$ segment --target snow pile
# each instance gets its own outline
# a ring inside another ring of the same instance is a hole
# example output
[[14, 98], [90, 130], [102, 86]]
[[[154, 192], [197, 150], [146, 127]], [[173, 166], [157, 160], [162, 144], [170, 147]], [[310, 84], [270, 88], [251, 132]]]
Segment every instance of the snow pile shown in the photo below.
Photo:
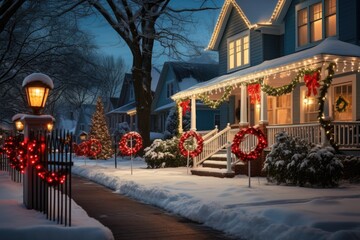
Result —
[[243, 239], [311, 239], [330, 239], [334, 240], [341, 239], [360, 239], [360, 189], [359, 185], [343, 183], [340, 188], [330, 189], [322, 189], [294, 187], [271, 185], [263, 178], [252, 178], [252, 188], [247, 187], [248, 178], [244, 176], [237, 176], [232, 179], [222, 179], [210, 177], [201, 177], [188, 175], [185, 167], [177, 168], [146, 169], [146, 164], [140, 157], [133, 160], [134, 171], [132, 176], [130, 172], [130, 162], [127, 158], [118, 160], [118, 169], [114, 169], [114, 161], [87, 161], [87, 165], [84, 165], [84, 159], [75, 160], [73, 172], [107, 186], [119, 193], [162, 208], [172, 212]]
[[72, 202], [72, 227], [67, 227], [55, 223], [46, 219], [46, 215], [43, 214], [34, 210], [28, 210], [22, 203], [22, 184], [11, 182], [7, 173], [5, 172], [0, 172], [0, 214], [2, 221], [0, 221], [0, 238], [4, 240], [30, 240], [37, 239], [35, 240], [50, 239], [54, 240], [73, 239], [102, 240], [110, 240], [114, 239], [111, 231], [96, 220], [88, 216], [86, 212], [73, 201]]

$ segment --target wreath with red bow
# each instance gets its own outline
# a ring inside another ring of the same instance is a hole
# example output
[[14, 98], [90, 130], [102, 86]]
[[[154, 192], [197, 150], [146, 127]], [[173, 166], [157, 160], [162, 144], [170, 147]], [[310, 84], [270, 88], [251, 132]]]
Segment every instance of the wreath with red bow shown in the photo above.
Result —
[[[143, 143], [142, 138], [140, 134], [136, 132], [130, 132], [123, 135], [119, 142], [119, 149], [122, 154], [126, 156], [128, 156], [136, 154], [142, 147]], [[135, 144], [133, 144], [133, 141], [135, 141]], [[130, 142], [130, 147], [129, 145]]]
[[[244, 161], [256, 160], [260, 155], [262, 151], [266, 146], [267, 148], [267, 142], [264, 134], [261, 130], [257, 128], [250, 127], [241, 130], [235, 135], [231, 148], [232, 152], [240, 159]], [[248, 134], [254, 135], [257, 137], [258, 141], [257, 145], [254, 150], [248, 153], [246, 153], [240, 149], [240, 143], [244, 140], [244, 136]]]
[[[180, 152], [183, 156], [187, 157], [188, 155], [192, 158], [197, 156], [202, 152], [203, 148], [203, 138], [198, 134], [194, 131], [191, 130], [184, 133], [183, 133], [179, 141], [179, 146]], [[192, 144], [189, 144], [189, 140], [192, 140]], [[196, 142], [194, 145], [193, 141], [196, 140]], [[190, 147], [192, 146], [196, 145], [195, 146], [197, 147]]]

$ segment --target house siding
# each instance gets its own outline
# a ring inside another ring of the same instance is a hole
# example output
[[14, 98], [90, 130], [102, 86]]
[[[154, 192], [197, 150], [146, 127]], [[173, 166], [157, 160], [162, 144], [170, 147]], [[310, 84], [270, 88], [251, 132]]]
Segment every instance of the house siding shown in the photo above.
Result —
[[355, 44], [359, 44], [358, 43], [359, 28], [360, 26], [355, 23], [357, 23], [357, 19], [356, 18], [359, 7], [356, 6], [359, 5], [358, 0], [338, 0], [338, 24], [339, 28], [338, 32], [339, 36], [339, 40]]
[[295, 88], [292, 93], [292, 123], [295, 124], [299, 124], [301, 119], [300, 112], [301, 100], [300, 95], [301, 97], [300, 90], [300, 86], [304, 84], [298, 84]]
[[202, 110], [197, 110], [196, 126], [198, 131], [214, 129], [215, 127], [215, 123], [214, 125], [215, 120], [215, 116], [216, 114], [220, 114], [220, 111]]
[[271, 35], [267, 34], [263, 34], [262, 39], [263, 39], [262, 43], [263, 42], [262, 46], [263, 48], [263, 61], [268, 60], [270, 60], [282, 56], [283, 48], [282, 50], [283, 40], [283, 36]]
[[174, 81], [174, 91], [177, 92], [178, 92], [178, 87], [175, 80], [176, 78], [174, 73], [170, 68], [166, 71], [168, 71], [166, 75], [167, 76], [163, 85], [162, 86], [158, 101], [156, 105], [155, 109], [157, 108], [173, 102], [174, 102], [171, 98], [167, 98], [167, 83], [173, 81]]
[[232, 9], [226, 26], [221, 40], [219, 46], [219, 74], [222, 75], [227, 73], [227, 39], [230, 37], [240, 33], [248, 29], [246, 24], [241, 17], [236, 11], [235, 9]]
[[286, 55], [291, 54], [295, 52], [295, 35], [296, 37], [295, 30], [295, 22], [296, 16], [295, 11], [295, 7], [300, 1], [298, 0], [296, 1], [292, 1], [292, 2], [284, 19], [285, 28], [284, 41], [284, 55]]
[[250, 60], [251, 66], [257, 65], [261, 63], [263, 60], [263, 52], [262, 35], [260, 32], [254, 31], [252, 30], [250, 33]]

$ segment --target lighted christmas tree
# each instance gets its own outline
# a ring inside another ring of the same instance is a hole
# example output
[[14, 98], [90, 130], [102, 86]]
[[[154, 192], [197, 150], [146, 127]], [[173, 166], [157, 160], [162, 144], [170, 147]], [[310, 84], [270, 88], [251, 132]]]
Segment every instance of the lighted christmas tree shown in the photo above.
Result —
[[113, 153], [112, 143], [108, 128], [105, 117], [103, 104], [100, 97], [97, 99], [97, 103], [95, 112], [93, 115], [92, 119], [92, 123], [90, 131], [90, 138], [96, 139], [100, 141], [102, 148], [101, 153], [94, 158], [99, 159], [107, 159], [112, 157]]

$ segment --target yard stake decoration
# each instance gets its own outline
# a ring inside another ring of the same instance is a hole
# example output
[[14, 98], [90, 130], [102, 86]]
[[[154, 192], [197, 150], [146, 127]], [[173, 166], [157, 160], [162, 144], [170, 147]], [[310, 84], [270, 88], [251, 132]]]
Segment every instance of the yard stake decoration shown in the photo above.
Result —
[[[248, 163], [249, 188], [251, 185], [251, 181], [250, 183], [251, 178], [250, 173], [250, 163], [252, 160], [256, 160], [261, 154], [262, 150], [266, 147], [267, 147], [267, 142], [266, 138], [264, 134], [260, 129], [252, 127], [251, 127], [240, 130], [235, 136], [231, 147], [232, 152], [240, 159]], [[257, 138], [257, 144], [255, 148], [251, 151], [247, 153], [241, 149], [240, 150], [240, 145], [241, 143], [244, 139], [246, 135], [255, 135]]]
[[190, 130], [182, 134], [182, 135], [179, 141], [179, 146], [180, 152], [183, 156], [187, 157], [187, 172], [188, 174], [189, 162], [189, 157], [193, 158], [197, 156], [202, 152], [203, 148], [203, 138], [198, 134], [194, 131]]
[[[122, 154], [126, 156], [131, 156], [131, 176], [133, 173], [133, 154], [136, 154], [142, 147], [142, 138], [140, 134], [136, 132], [131, 132], [124, 134], [120, 140], [119, 145], [119, 149]], [[135, 141], [135, 145], [133, 145], [133, 141]], [[128, 142], [130, 142], [130, 146], [128, 146]]]

